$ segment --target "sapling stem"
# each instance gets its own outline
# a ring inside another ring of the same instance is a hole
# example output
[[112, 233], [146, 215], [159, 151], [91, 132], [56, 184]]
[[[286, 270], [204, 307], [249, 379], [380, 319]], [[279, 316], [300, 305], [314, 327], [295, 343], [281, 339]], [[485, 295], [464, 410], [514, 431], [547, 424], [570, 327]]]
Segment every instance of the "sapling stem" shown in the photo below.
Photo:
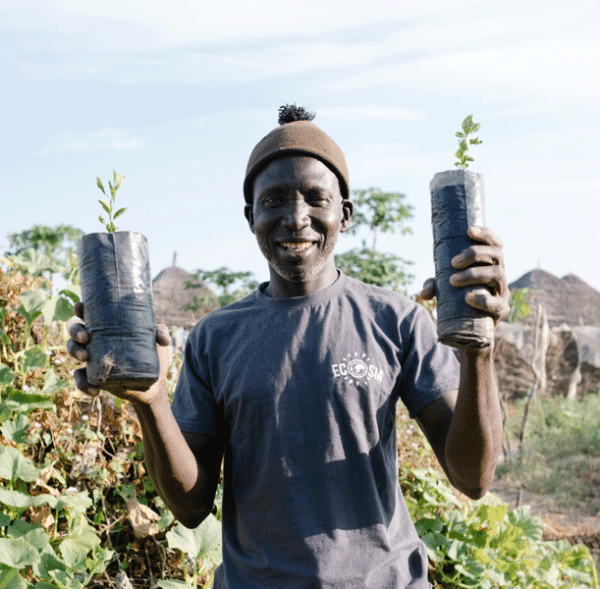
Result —
[[459, 138], [459, 149], [456, 151], [455, 156], [459, 160], [453, 164], [458, 168], [463, 169], [468, 168], [468, 162], [475, 161], [466, 153], [471, 145], [475, 145], [483, 143], [479, 138], [470, 138], [469, 135], [478, 131], [481, 127], [480, 123], [473, 123], [473, 115], [468, 115], [461, 124], [462, 131], [456, 132], [455, 136]]
[[[104, 210], [108, 215], [108, 222], [105, 221], [103, 215], [99, 215], [99, 220], [104, 226], [109, 233], [114, 233], [117, 229], [114, 224], [114, 221], [128, 209], [126, 208], [122, 208], [116, 211], [113, 216], [116, 193], [125, 178], [121, 173], [117, 174], [115, 170], [113, 170], [113, 182], [109, 181], [110, 196], [109, 200], [99, 199], [98, 201]], [[97, 177], [97, 186], [108, 199], [108, 196], [99, 177]]]

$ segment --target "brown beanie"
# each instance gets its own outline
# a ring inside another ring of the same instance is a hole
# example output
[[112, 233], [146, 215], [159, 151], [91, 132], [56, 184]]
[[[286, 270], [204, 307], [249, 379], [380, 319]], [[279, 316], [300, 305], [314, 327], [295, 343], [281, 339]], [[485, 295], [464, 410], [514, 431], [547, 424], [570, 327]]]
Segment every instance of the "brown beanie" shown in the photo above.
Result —
[[[252, 151], [248, 162], [244, 184], [244, 195], [247, 203], [251, 205], [253, 198], [253, 180], [269, 163], [278, 158], [296, 154], [313, 157], [323, 162], [335, 173], [339, 180], [341, 193], [343, 198], [349, 198], [349, 176], [346, 162], [343, 152], [335, 142], [324, 132], [310, 121], [311, 115], [295, 106], [280, 107], [280, 126], [274, 129], [259, 142]], [[287, 107], [295, 110], [294, 114], [298, 113], [304, 120], [293, 120], [289, 122], [282, 122], [282, 113]]]

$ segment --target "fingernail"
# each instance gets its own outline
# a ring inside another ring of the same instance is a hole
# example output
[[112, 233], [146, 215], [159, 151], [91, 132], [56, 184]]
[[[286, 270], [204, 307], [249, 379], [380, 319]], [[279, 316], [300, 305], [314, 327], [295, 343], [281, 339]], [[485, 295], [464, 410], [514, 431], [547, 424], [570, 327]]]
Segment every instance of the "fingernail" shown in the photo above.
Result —
[[479, 236], [481, 233], [481, 228], [479, 227], [472, 227], [471, 230], [472, 234], [476, 236]]

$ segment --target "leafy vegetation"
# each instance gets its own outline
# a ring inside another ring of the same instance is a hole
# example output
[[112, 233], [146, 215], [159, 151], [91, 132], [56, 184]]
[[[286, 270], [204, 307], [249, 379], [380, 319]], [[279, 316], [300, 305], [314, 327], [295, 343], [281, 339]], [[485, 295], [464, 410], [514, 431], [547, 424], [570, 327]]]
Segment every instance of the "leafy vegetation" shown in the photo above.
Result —
[[438, 468], [421, 431], [413, 426], [402, 410], [398, 418], [399, 438], [409, 441], [409, 450], [400, 448], [400, 483], [407, 501], [407, 505], [420, 536], [426, 544], [430, 563], [429, 578], [435, 589], [475, 588], [480, 589], [518, 588], [537, 589], [578, 588], [599, 588], [597, 570], [588, 548], [583, 545], [572, 545], [565, 540], [553, 542], [542, 540], [543, 524], [539, 517], [531, 515], [529, 505], [509, 510], [508, 505], [490, 492], [480, 501], [463, 500], [455, 494]]
[[[600, 395], [591, 395], [583, 400], [561, 398], [535, 399], [532, 408], [523, 441], [516, 455], [505, 461], [497, 471], [507, 488], [524, 489], [531, 493], [553, 497], [556, 504], [564, 509], [585, 506], [591, 516], [600, 512], [600, 499], [594, 491], [600, 484]], [[521, 400], [510, 414], [506, 429], [513, 438], [511, 447], [518, 447], [517, 436], [520, 429], [525, 400]]]
[[77, 242], [84, 233], [82, 230], [69, 225], [60, 225], [53, 227], [42, 225], [35, 225], [30, 229], [17, 233], [9, 234], [10, 247], [6, 254], [11, 256], [20, 265], [28, 268], [31, 273], [37, 276], [44, 274], [59, 273], [67, 280], [74, 282], [77, 269]]
[[[108, 180], [110, 196], [109, 200], [101, 199], [98, 200], [108, 217], [108, 221], [105, 221], [101, 213], [99, 216], [99, 220], [105, 227], [108, 233], [114, 233], [117, 229], [114, 224], [114, 221], [125, 212], [128, 208], [121, 208], [113, 213], [117, 190], [121, 187], [122, 183], [125, 178], [121, 173], [117, 174], [115, 170], [113, 170], [113, 181]], [[101, 180], [98, 176], [97, 178], [97, 185], [104, 195], [108, 198]]]
[[[144, 467], [140, 428], [129, 405], [104, 392], [94, 399], [75, 390], [70, 371], [75, 367], [65, 350], [66, 324], [79, 289], [73, 284], [54, 295], [45, 276], [33, 274], [15, 261], [16, 256], [4, 258], [5, 269], [0, 268], [0, 587], [58, 589], [150, 587], [159, 586], [164, 588], [209, 587], [220, 556], [221, 487], [210, 517], [193, 531], [178, 524], [155, 492]], [[465, 501], [449, 487], [419, 429], [402, 409], [398, 414], [399, 479], [410, 511], [427, 546], [430, 559], [429, 577], [435, 588], [481, 587], [597, 588], [596, 570], [586, 546], [541, 540], [542, 523], [524, 507], [514, 510], [490, 495], [480, 502]], [[563, 405], [560, 411], [540, 411], [547, 436], [573, 429], [573, 442], [545, 437], [546, 447], [577, 443], [590, 454], [597, 452], [600, 423], [590, 416], [600, 414], [600, 408], [589, 403], [575, 413], [580, 431], [569, 420], [570, 405]], [[169, 384], [172, 392], [181, 354], [175, 354]], [[541, 425], [532, 421], [531, 441]]]
[[523, 288], [519, 289], [513, 289], [510, 294], [510, 301], [509, 299], [510, 311], [506, 320], [510, 323], [514, 323], [529, 316], [530, 312], [530, 307], [528, 303], [531, 289], [529, 288]]
[[172, 583], [183, 576], [183, 586], [207, 586], [220, 556], [220, 544], [215, 541], [215, 529], [220, 529], [220, 506], [215, 505], [214, 515], [195, 530], [192, 537], [171, 515], [153, 489], [150, 479], [145, 475], [139, 426], [128, 405], [105, 393], [93, 399], [76, 391], [70, 373], [74, 366], [65, 349], [66, 328], [77, 288], [74, 284], [53, 296], [47, 279], [33, 276], [15, 262], [16, 256], [2, 258], [6, 268], [0, 271], [0, 587], [77, 589], [106, 586], [106, 580], [116, 579], [117, 587], [148, 586], [162, 580]]
[[481, 127], [480, 123], [473, 123], [473, 115], [469, 115], [463, 120], [461, 127], [462, 131], [457, 131], [455, 136], [459, 138], [459, 147], [455, 154], [458, 161], [453, 164], [460, 169], [464, 169], [468, 168], [468, 162], [474, 161], [472, 157], [467, 154], [470, 146], [480, 144], [483, 142], [478, 138], [473, 138], [469, 137], [472, 133], [476, 133]]

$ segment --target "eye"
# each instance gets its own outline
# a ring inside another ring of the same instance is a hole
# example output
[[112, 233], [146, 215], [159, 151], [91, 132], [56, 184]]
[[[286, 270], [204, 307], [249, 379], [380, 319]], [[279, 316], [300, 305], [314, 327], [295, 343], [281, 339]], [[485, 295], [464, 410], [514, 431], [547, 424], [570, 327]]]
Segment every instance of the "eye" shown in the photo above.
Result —
[[280, 191], [271, 191], [262, 195], [261, 196], [259, 202], [264, 205], [269, 207], [273, 207], [279, 205], [283, 201], [282, 195]]
[[306, 197], [306, 201], [310, 204], [314, 206], [322, 206], [330, 202], [329, 195], [321, 190], [317, 189], [312, 189], [308, 191]]

